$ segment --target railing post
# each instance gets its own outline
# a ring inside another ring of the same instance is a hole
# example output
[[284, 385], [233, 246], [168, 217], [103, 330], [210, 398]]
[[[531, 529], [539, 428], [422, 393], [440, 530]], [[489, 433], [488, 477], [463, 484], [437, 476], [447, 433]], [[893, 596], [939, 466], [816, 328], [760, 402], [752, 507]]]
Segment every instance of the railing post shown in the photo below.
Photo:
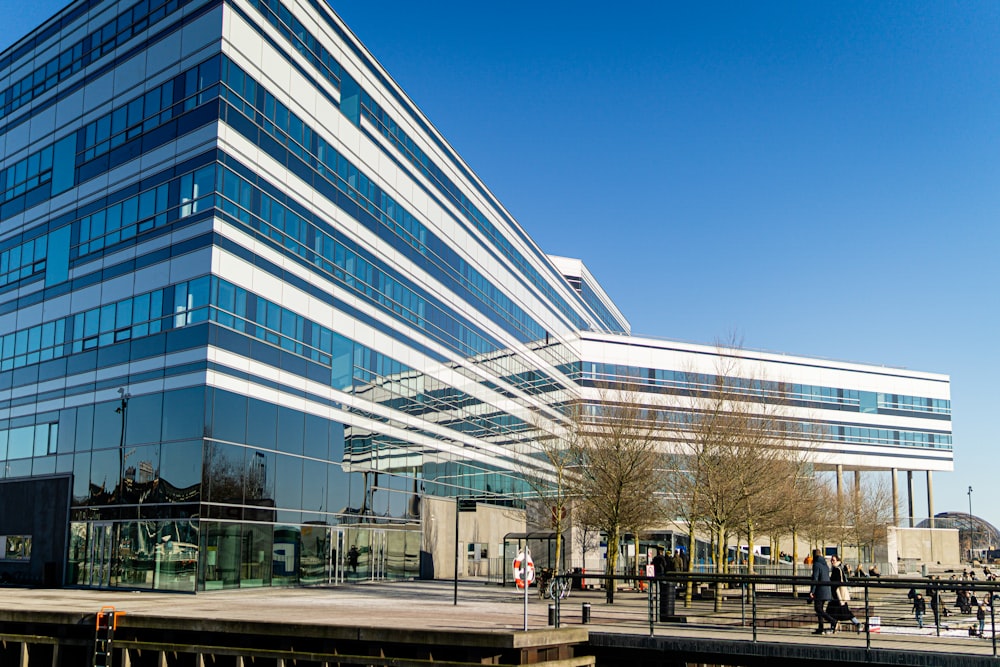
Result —
[[993, 591], [988, 591], [990, 598], [991, 627], [992, 647], [992, 652], [995, 659], [997, 656], [997, 645], [995, 621], [995, 615], [994, 606], [995, 602], [993, 598]]
[[655, 599], [654, 591], [654, 587], [658, 588], [660, 583], [650, 579], [647, 583], [648, 619], [651, 638], [654, 634], [655, 615], [658, 609], [658, 600]]
[[757, 629], [756, 622], [757, 618], [756, 593], [756, 588], [755, 583], [751, 582], [750, 585], [750, 590], [752, 610], [752, 638], [753, 642], [757, 642]]
[[934, 586], [934, 597], [937, 602], [937, 607], [938, 611], [935, 615], [936, 636], [940, 637], [940, 618], [944, 611], [945, 605], [942, 600], [941, 592], [932, 582], [931, 586]]
[[558, 579], [557, 581], [558, 575], [553, 578], [553, 585], [551, 589], [554, 593], [553, 597], [554, 605], [554, 627], [558, 629], [560, 626], [561, 596], [559, 593]]
[[867, 650], [871, 650], [870, 608], [870, 579], [865, 579], [864, 581], [865, 605], [864, 603], [865, 611], [865, 623], [866, 645]]
[[746, 624], [746, 608], [747, 586], [745, 581], [740, 584], [741, 592], [741, 624], [744, 628]]

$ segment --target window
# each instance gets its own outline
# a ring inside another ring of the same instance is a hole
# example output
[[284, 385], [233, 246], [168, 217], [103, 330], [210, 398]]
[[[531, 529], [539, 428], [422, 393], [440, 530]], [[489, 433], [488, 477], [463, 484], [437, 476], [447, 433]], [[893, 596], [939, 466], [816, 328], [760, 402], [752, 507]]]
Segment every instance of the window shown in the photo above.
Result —
[[30, 560], [32, 539], [31, 535], [11, 535], [7, 536], [0, 536], [0, 560], [8, 560], [19, 561]]

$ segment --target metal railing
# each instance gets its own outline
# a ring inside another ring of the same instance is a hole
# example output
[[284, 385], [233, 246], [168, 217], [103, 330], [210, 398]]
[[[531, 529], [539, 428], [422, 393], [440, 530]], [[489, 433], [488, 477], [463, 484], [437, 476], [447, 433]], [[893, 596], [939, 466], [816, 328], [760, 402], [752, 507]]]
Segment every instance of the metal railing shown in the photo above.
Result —
[[[567, 599], [553, 599], [550, 614], [556, 627], [577, 617], [572, 610], [579, 601], [587, 605], [580, 610], [580, 620], [610, 632], [648, 631], [649, 635], [712, 629], [713, 636], [730, 631], [749, 641], [780, 641], [782, 637], [802, 636], [818, 629], [818, 620], [810, 594], [812, 583], [809, 577], [758, 574], [669, 573], [657, 578], [629, 576], [587, 576], [588, 581], [600, 581], [604, 590], [574, 591]], [[849, 612], [840, 615], [834, 627], [851, 628], [844, 642], [863, 644], [866, 649], [890, 647], [896, 650], [951, 652], [998, 656], [995, 605], [1000, 603], [1000, 581], [927, 578], [866, 577], [852, 579], [844, 586], [850, 591]], [[914, 612], [915, 595], [922, 596], [927, 609], [920, 619]], [[607, 582], [614, 581], [614, 603], [607, 602]], [[559, 575], [558, 579], [581, 580], [580, 575]], [[669, 603], [669, 587], [677, 592], [672, 607]], [[983, 618], [978, 619], [980, 602]]]

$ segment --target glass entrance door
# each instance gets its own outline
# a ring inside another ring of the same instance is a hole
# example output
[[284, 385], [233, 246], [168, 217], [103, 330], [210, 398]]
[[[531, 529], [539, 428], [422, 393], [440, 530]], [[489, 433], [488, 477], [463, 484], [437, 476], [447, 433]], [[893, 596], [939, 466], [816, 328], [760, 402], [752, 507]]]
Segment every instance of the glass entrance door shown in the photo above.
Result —
[[330, 547], [328, 557], [328, 565], [327, 570], [329, 574], [328, 581], [329, 584], [342, 584], [345, 580], [345, 573], [347, 545], [347, 541], [344, 530], [339, 528], [331, 528]]
[[110, 588], [112, 563], [114, 528], [112, 522], [92, 522], [89, 526], [87, 559], [88, 575], [83, 583], [88, 586], [98, 588]]
[[388, 544], [387, 535], [385, 530], [373, 530], [369, 533], [371, 537], [370, 550], [371, 557], [370, 578], [373, 581], [380, 581], [386, 579], [388, 550]]

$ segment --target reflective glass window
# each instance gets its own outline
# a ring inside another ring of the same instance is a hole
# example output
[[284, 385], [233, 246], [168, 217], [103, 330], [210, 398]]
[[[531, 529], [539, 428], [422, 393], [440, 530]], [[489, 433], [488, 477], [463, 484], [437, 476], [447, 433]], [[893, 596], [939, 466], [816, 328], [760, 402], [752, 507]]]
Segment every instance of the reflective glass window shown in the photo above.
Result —
[[238, 443], [245, 443], [247, 435], [247, 397], [226, 391], [215, 389], [214, 394], [214, 415], [212, 425], [212, 438]]
[[206, 442], [204, 446], [204, 460], [202, 474], [202, 487], [203, 499], [209, 502], [238, 504], [243, 502], [244, 456], [244, 448], [235, 446], [211, 442]]
[[164, 502], [190, 502], [199, 500], [198, 487], [202, 478], [201, 464], [203, 459], [202, 444], [201, 440], [173, 442], [160, 446], [160, 477], [167, 485], [163, 498]]
[[277, 507], [287, 509], [302, 509], [303, 459], [298, 457], [278, 455], [277, 459], [275, 489], [275, 502]]
[[205, 418], [205, 396], [203, 388], [199, 387], [171, 391], [163, 393], [163, 406], [162, 441], [181, 440], [203, 437]]
[[300, 455], [303, 453], [304, 428], [304, 416], [302, 412], [279, 405], [278, 418], [278, 449], [283, 452]]
[[247, 413], [248, 418], [247, 443], [260, 448], [276, 449], [278, 407], [274, 404], [250, 397]]

